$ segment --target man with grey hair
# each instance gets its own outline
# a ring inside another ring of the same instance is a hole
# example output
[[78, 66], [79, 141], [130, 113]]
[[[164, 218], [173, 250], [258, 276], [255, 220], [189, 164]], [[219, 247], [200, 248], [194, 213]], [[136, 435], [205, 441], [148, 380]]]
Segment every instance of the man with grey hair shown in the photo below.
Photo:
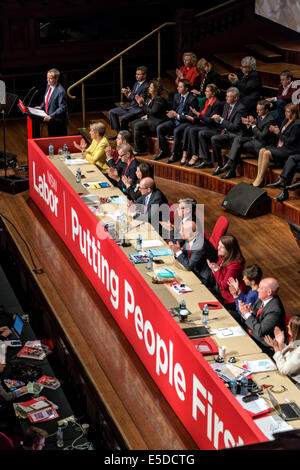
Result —
[[246, 127], [242, 122], [242, 117], [247, 117], [247, 112], [245, 106], [240, 102], [239, 98], [240, 94], [238, 89], [236, 87], [232, 87], [227, 90], [226, 97], [226, 103], [225, 103], [222, 116], [218, 115], [213, 115], [212, 117], [220, 126], [221, 130], [218, 134], [211, 137], [211, 141], [213, 161], [217, 163], [217, 167], [211, 174], [215, 176], [218, 175], [224, 171], [222, 161], [221, 149], [225, 147], [230, 147], [237, 136], [242, 136], [246, 131]]
[[113, 185], [119, 187], [124, 193], [126, 190], [126, 186], [124, 182], [125, 178], [124, 177], [130, 178], [133, 184], [135, 184], [137, 177], [136, 173], [138, 162], [135, 158], [133, 154], [133, 149], [129, 143], [124, 143], [119, 147], [118, 152], [119, 156], [121, 159], [123, 165], [120, 172], [118, 167], [111, 167], [109, 168], [107, 177]]
[[47, 73], [47, 85], [42, 104], [38, 108], [44, 110], [47, 115], [44, 118], [44, 122], [48, 123], [48, 133], [49, 137], [64, 136], [68, 134], [67, 126], [68, 122], [67, 96], [64, 88], [59, 82], [60, 72], [56, 69], [50, 69]]
[[242, 74], [240, 77], [234, 73], [229, 73], [228, 78], [229, 82], [235, 87], [239, 89], [240, 93], [240, 101], [244, 104], [247, 109], [248, 114], [253, 115], [255, 114], [257, 101], [261, 98], [261, 79], [259, 74], [256, 70], [256, 59], [251, 56], [245, 56], [241, 61], [241, 68]]
[[268, 346], [264, 340], [264, 336], [268, 335], [274, 338], [274, 329], [276, 326], [286, 333], [285, 320], [285, 311], [282, 303], [278, 295], [279, 287], [278, 281], [274, 278], [264, 278], [259, 282], [258, 294], [258, 298], [251, 309], [251, 304], [245, 304], [239, 300], [239, 309], [242, 315], [243, 322], [243, 326], [259, 345], [267, 354], [273, 354], [273, 349]]

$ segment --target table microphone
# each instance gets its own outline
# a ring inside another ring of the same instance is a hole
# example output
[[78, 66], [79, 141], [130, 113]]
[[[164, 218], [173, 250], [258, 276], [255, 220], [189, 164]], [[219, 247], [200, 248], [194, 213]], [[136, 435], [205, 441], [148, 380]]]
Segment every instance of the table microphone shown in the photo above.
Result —
[[30, 106], [34, 97], [38, 92], [39, 91], [37, 88], [36, 90], [32, 95], [28, 105], [28, 108]]

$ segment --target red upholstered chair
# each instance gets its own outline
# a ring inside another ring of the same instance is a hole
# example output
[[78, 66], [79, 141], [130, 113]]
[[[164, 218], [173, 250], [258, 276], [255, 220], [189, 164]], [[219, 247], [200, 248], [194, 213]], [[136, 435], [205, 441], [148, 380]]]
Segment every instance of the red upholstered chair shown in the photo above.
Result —
[[14, 445], [12, 440], [7, 436], [4, 433], [0, 432], [0, 450], [10, 450], [14, 448]]
[[228, 219], [224, 216], [220, 216], [217, 221], [214, 227], [211, 235], [209, 239], [209, 240], [213, 245], [217, 250], [219, 239], [224, 235], [225, 235], [228, 229], [229, 223]]
[[168, 204], [170, 211], [170, 222], [173, 226], [174, 224], [175, 215], [177, 208], [177, 204], [175, 204], [172, 202], [168, 202]]

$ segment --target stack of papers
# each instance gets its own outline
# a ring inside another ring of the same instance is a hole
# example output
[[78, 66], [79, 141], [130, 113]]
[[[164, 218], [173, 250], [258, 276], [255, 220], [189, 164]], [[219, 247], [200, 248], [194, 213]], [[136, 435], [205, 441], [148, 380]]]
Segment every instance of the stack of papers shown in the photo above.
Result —
[[24, 418], [29, 418], [31, 423], [36, 423], [51, 420], [57, 418], [58, 414], [56, 410], [57, 406], [47, 399], [47, 398], [43, 396], [38, 398], [34, 398], [26, 402], [18, 403], [14, 403], [13, 405], [17, 416]]
[[221, 328], [215, 330], [212, 332], [210, 333], [215, 333], [218, 338], [223, 339], [232, 337], [243, 336], [246, 334], [244, 330], [240, 327], [238, 326], [233, 327]]
[[260, 397], [250, 402], [244, 402], [243, 400], [243, 396], [241, 395], [237, 395], [236, 398], [245, 410], [249, 411], [250, 413], [254, 415], [253, 417], [263, 414], [265, 414], [273, 409], [264, 399]]
[[251, 373], [263, 372], [270, 371], [278, 369], [277, 368], [274, 362], [270, 359], [267, 358], [262, 360], [247, 361], [245, 364], [248, 369]]
[[294, 428], [285, 421], [278, 415], [274, 414], [275, 415], [271, 415], [264, 417], [255, 419], [255, 423], [263, 433], [269, 440], [273, 440], [276, 438], [272, 435], [278, 433], [276, 432], [281, 432], [291, 430]]
[[236, 380], [240, 380], [243, 376], [247, 376], [251, 373], [246, 369], [242, 367], [235, 364], [225, 363], [212, 363], [211, 366], [218, 376], [224, 380], [224, 381], [229, 382], [234, 378], [236, 378]]

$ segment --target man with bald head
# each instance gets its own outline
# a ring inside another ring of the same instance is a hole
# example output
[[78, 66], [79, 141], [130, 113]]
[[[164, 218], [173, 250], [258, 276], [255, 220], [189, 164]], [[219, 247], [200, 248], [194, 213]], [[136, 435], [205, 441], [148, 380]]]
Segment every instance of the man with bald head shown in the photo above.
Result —
[[189, 271], [193, 271], [195, 275], [199, 278], [204, 285], [208, 286], [212, 285], [213, 279], [207, 263], [207, 259], [213, 262], [217, 262], [218, 258], [216, 250], [209, 240], [203, 237], [203, 234], [198, 232], [196, 222], [192, 220], [188, 220], [183, 222], [180, 229], [181, 237], [184, 242], [182, 246], [178, 239], [176, 242], [170, 241], [169, 246], [172, 250], [176, 259]]
[[260, 281], [258, 291], [258, 298], [251, 310], [251, 304], [245, 304], [239, 300], [239, 305], [242, 316], [249, 334], [256, 340], [261, 348], [268, 354], [272, 355], [273, 351], [264, 340], [264, 335], [269, 335], [274, 339], [274, 330], [275, 326], [279, 327], [286, 335], [285, 318], [285, 313], [283, 305], [278, 295], [279, 287], [278, 281], [274, 278], [265, 278]]
[[134, 217], [136, 219], [151, 223], [153, 225], [157, 232], [162, 233], [162, 227], [159, 222], [169, 220], [169, 214], [168, 201], [166, 197], [156, 186], [152, 177], [146, 177], [141, 179], [139, 187], [139, 191], [141, 192], [141, 196], [135, 201], [135, 206], [137, 213]]

